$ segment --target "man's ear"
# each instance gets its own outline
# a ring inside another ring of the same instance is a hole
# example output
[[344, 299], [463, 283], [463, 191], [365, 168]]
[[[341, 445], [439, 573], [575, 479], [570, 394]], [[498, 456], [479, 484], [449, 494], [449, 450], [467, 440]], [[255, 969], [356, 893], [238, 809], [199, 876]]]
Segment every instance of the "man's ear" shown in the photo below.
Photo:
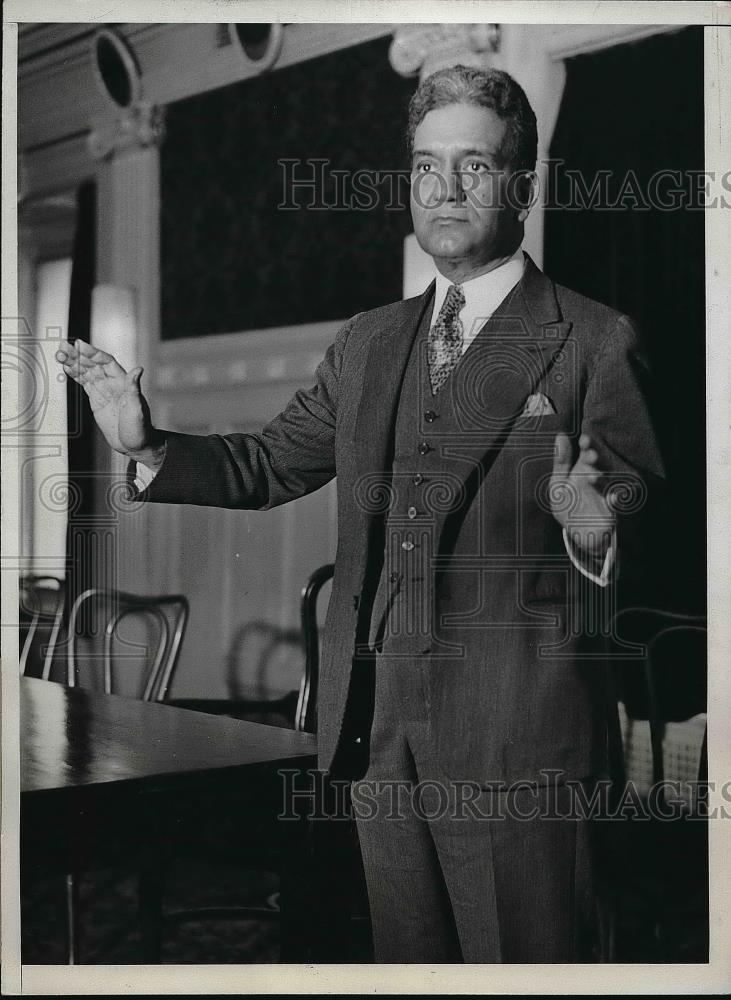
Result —
[[518, 222], [524, 222], [539, 196], [540, 190], [540, 180], [536, 170], [530, 171], [521, 171], [516, 175], [515, 192], [515, 207], [517, 211], [517, 218]]

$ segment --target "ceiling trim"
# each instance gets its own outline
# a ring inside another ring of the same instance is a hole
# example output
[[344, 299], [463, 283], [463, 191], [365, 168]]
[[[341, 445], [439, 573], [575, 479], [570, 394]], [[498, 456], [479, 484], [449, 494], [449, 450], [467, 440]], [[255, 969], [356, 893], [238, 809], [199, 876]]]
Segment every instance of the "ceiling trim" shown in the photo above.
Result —
[[[93, 120], [110, 112], [107, 103], [95, 87], [90, 52], [90, 36], [79, 36], [80, 25], [74, 26], [78, 34], [68, 35], [68, 25], [54, 25], [61, 33], [58, 38], [66, 43], [48, 51], [36, 50], [37, 56], [19, 67], [18, 98], [19, 147], [24, 150], [45, 147], [89, 129]], [[211, 23], [195, 24], [131, 24], [114, 26], [130, 44], [140, 64], [144, 101], [163, 105], [258, 76], [258, 67], [244, 59], [236, 46], [218, 46], [218, 25]], [[312, 24], [285, 24], [282, 50], [273, 71], [370, 40], [390, 35], [394, 26], [385, 24]], [[45, 44], [54, 36], [40, 31], [36, 40]], [[393, 72], [386, 63], [386, 72]]]
[[547, 26], [542, 42], [545, 51], [553, 60], [561, 60], [575, 56], [594, 52], [617, 45], [639, 41], [653, 35], [683, 30], [687, 25], [671, 25], [627, 24], [623, 25], [597, 24], [580, 25], [561, 25]]

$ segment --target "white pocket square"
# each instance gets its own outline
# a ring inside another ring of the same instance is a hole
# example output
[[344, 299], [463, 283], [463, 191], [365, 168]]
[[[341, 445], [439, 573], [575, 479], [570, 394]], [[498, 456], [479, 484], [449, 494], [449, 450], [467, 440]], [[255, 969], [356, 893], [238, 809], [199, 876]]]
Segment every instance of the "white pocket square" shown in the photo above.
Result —
[[555, 414], [557, 411], [548, 397], [541, 393], [537, 393], [529, 396], [526, 401], [523, 411], [518, 419], [539, 417], [548, 414]]

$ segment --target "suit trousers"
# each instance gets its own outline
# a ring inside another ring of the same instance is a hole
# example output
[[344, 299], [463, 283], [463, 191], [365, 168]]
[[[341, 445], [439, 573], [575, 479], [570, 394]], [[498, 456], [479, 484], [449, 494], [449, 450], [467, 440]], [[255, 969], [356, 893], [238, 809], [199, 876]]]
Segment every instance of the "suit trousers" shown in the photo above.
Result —
[[[433, 720], [430, 708], [430, 683], [435, 664], [424, 658], [376, 656], [375, 706], [368, 768], [361, 780], [351, 783], [351, 796], [361, 849], [373, 929], [375, 962], [385, 963], [523, 963], [595, 961], [594, 849], [591, 820], [571, 812], [566, 785], [484, 789], [445, 772], [432, 749]], [[461, 737], [456, 723], [454, 739]]]

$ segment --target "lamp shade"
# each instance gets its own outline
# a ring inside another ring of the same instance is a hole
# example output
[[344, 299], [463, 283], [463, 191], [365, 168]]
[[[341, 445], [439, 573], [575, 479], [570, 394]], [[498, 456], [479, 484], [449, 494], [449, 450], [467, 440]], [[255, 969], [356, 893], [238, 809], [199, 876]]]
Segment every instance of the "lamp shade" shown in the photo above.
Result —
[[93, 345], [113, 355], [126, 370], [135, 367], [137, 354], [137, 335], [136, 306], [134, 292], [129, 288], [105, 284], [95, 286], [92, 292], [91, 327], [91, 339]]

